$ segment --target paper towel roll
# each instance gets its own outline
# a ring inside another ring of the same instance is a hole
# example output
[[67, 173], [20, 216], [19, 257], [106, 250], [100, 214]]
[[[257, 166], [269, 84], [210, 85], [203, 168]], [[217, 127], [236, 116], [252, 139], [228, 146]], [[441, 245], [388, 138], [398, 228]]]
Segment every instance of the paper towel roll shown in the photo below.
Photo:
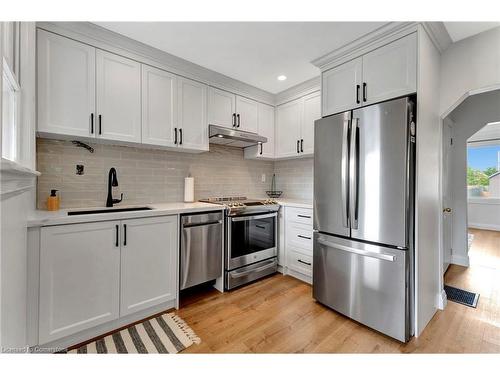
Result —
[[184, 202], [194, 202], [194, 178], [192, 177], [186, 177], [185, 180], [184, 200]]

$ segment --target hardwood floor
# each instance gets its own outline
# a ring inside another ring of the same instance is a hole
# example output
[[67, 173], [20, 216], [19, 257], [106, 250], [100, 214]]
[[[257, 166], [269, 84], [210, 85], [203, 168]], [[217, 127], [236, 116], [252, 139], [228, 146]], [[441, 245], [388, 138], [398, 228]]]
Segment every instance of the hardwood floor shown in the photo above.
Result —
[[212, 290], [184, 299], [181, 308], [177, 313], [189, 324], [202, 339], [202, 344], [189, 347], [184, 353], [300, 353], [304, 352], [339, 353], [425, 353], [436, 353], [447, 352], [456, 353], [493, 352], [500, 353], [500, 232], [470, 230], [475, 236], [470, 253], [471, 264], [470, 268], [451, 265], [445, 276], [445, 283], [481, 293], [477, 310], [449, 301], [445, 310], [437, 313], [418, 339], [414, 338], [406, 345], [376, 332], [316, 303], [312, 299], [310, 286], [289, 276], [276, 275], [232, 292], [221, 294]]

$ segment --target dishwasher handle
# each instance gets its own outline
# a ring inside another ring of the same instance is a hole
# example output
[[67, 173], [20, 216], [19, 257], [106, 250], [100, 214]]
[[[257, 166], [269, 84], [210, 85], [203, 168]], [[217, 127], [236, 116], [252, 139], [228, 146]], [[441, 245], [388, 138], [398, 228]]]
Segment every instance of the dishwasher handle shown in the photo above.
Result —
[[206, 222], [198, 223], [190, 223], [182, 224], [182, 227], [185, 228], [189, 228], [203, 226], [214, 225], [218, 224], [222, 224], [223, 221], [222, 220], [219, 220], [215, 221]]

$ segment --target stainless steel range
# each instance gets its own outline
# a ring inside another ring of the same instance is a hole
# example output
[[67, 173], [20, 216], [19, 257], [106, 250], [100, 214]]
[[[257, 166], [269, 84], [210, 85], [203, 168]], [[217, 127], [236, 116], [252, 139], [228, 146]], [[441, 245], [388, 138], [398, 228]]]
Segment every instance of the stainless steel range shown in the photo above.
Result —
[[277, 272], [277, 241], [277, 217], [279, 206], [275, 200], [269, 199], [260, 200], [243, 197], [229, 197], [227, 198], [208, 198], [201, 201], [225, 206], [225, 289], [229, 290], [273, 273]]

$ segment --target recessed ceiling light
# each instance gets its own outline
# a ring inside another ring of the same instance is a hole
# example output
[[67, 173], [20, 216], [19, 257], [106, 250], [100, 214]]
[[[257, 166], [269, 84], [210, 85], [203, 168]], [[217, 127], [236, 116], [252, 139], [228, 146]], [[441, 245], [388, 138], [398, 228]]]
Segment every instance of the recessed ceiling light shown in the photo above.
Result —
[[283, 81], [287, 79], [288, 78], [284, 75], [280, 75], [276, 78], [280, 81]]

